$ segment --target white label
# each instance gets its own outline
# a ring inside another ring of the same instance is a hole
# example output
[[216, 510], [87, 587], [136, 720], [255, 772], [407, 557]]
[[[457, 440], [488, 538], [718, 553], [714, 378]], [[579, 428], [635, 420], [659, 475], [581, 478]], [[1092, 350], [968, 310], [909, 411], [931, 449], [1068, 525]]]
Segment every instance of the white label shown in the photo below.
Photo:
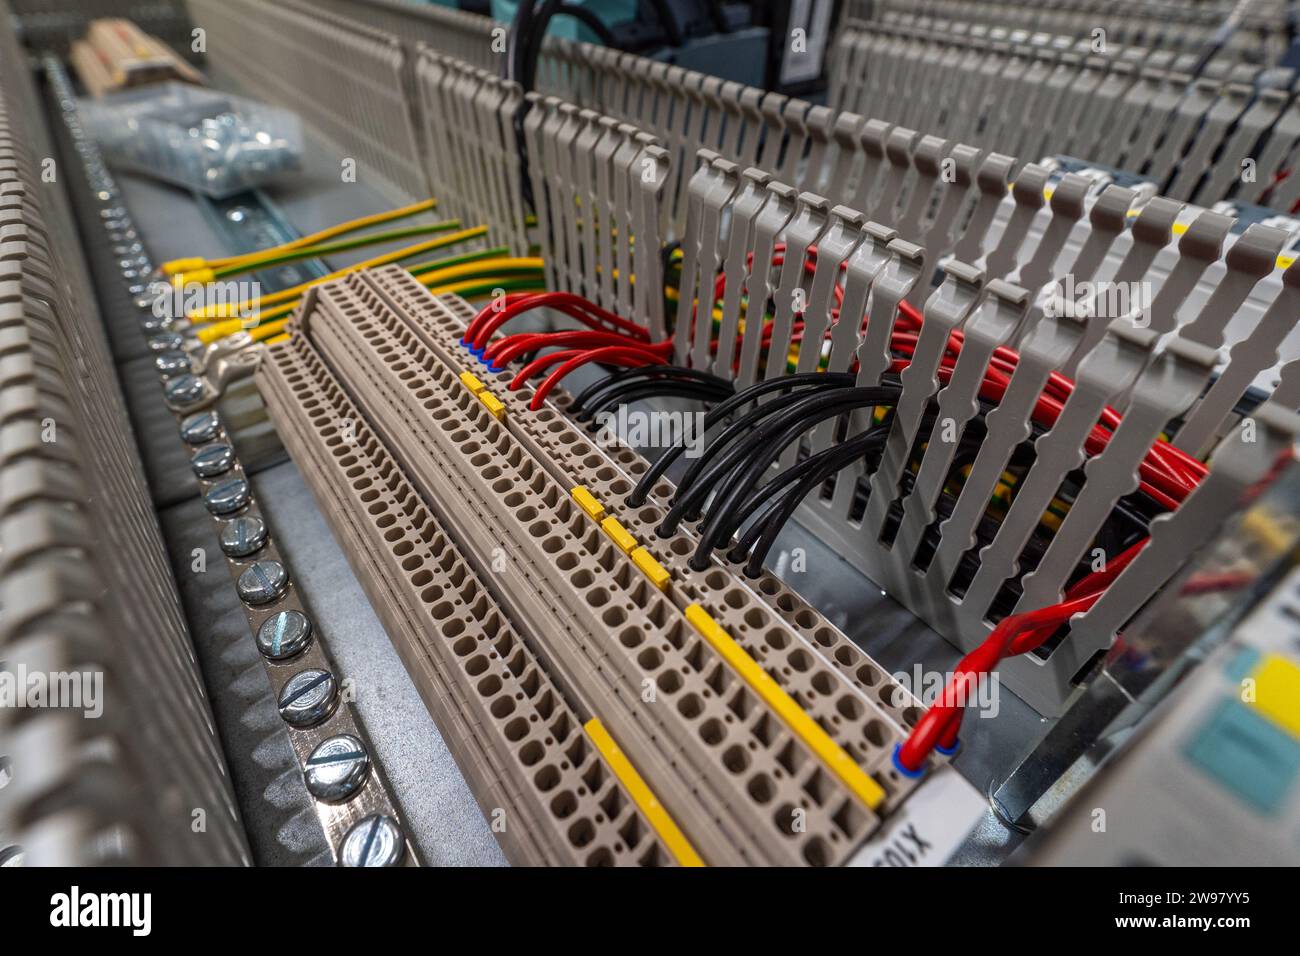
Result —
[[945, 765], [931, 774], [880, 829], [856, 852], [847, 865], [865, 867], [926, 867], [943, 865], [961, 844], [988, 808], [987, 800], [950, 766]]

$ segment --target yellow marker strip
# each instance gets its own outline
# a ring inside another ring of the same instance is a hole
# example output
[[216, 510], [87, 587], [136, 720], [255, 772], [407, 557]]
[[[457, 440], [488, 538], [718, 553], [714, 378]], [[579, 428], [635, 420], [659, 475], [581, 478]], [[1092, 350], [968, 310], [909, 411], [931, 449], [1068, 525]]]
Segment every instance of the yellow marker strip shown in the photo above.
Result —
[[1267, 654], [1252, 674], [1255, 681], [1255, 707], [1261, 714], [1296, 738], [1300, 739], [1300, 666], [1286, 657], [1275, 654]]
[[883, 802], [886, 793], [776, 682], [699, 604], [690, 604], [685, 611], [686, 618], [724, 659], [849, 790], [873, 810]]
[[584, 726], [584, 730], [604, 760], [649, 824], [680, 866], [701, 867], [706, 865], [672, 818], [599, 720], [593, 717]]
[[653, 556], [645, 547], [638, 547], [629, 554], [636, 565], [660, 591], [665, 591], [671, 581], [671, 573], [659, 562]]
[[469, 371], [464, 371], [460, 373], [459, 379], [469, 390], [473, 394], [477, 396], [486, 389], [485, 384]]
[[599, 521], [605, 516], [605, 510], [602, 504], [582, 485], [578, 485], [571, 489], [571, 495], [583, 510], [593, 519]]
[[601, 527], [619, 548], [626, 554], [631, 553], [637, 546], [636, 538], [613, 516], [607, 516], [601, 523]]
[[478, 395], [479, 400], [498, 421], [504, 421], [507, 414], [506, 406], [494, 395], [490, 392], [485, 390]]

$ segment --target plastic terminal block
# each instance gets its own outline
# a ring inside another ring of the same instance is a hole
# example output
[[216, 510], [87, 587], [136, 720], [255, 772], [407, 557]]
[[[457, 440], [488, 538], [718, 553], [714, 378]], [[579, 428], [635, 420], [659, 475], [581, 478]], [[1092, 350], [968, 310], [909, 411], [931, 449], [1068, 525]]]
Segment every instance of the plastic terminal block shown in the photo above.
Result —
[[[630, 557], [597, 522], [611, 516], [605, 502], [631, 489], [598, 466], [592, 475], [569, 474], [566, 462], [550, 461], [534, 430], [556, 419], [516, 413], [499, 422], [464, 387], [463, 323], [399, 268], [361, 274], [320, 288], [299, 349], [319, 352], [329, 375], [356, 404], [355, 414], [408, 478], [417, 502], [441, 525], [555, 686], [586, 718], [600, 719], [702, 859], [711, 863], [769, 862], [842, 863], [880, 817], [754, 689], [686, 620], [684, 609], [692, 594], [678, 592], [674, 557], [634, 547]], [[903, 799], [911, 784], [883, 768], [903, 729], [829, 665], [821, 662], [808, 677], [792, 668], [780, 679], [801, 683], [813, 676], [831, 694], [808, 719], [868, 759], [865, 776], [882, 773], [887, 800], [873, 802], [881, 811]], [[801, 668], [822, 659], [801, 636], [780, 641]], [[670, 706], [646, 709], [634, 703], [647, 679]], [[783, 622], [751, 601], [748, 611], [764, 613], [774, 642]], [[814, 794], [801, 826], [792, 827], [791, 811], [804, 804]], [[648, 540], [623, 513], [616, 516], [634, 539]], [[754, 650], [768, 658], [779, 652], [762, 642]], [[809, 690], [809, 703], [826, 695]], [[401, 381], [390, 367], [401, 363]], [[582, 482], [595, 478], [602, 490]]]
[[[639, 540], [656, 542], [657, 552], [676, 582], [670, 594], [679, 608], [699, 601], [734, 634], [763, 633], [763, 640], [745, 639], [745, 647], [793, 694], [806, 701], [809, 710], [866, 769], [888, 786], [887, 809], [904, 800], [911, 784], [894, 773], [883, 741], [902, 735], [920, 713], [915, 697], [780, 580], [766, 571], [753, 583], [723, 561], [706, 573], [693, 570], [688, 561], [698, 543], [685, 528], [669, 540], [658, 539], [655, 530], [665, 514], [662, 505], [649, 503], [642, 507], [618, 509], [618, 517]], [[558, 389], [545, 410], [528, 413], [526, 392], [505, 393], [518, 407], [510, 427], [566, 486], [579, 478], [601, 489], [601, 501], [622, 501], [648, 465], [640, 455], [624, 447], [610, 450], [592, 444], [588, 435], [561, 413], [570, 398]], [[465, 354], [458, 344], [464, 325], [476, 310], [455, 296], [432, 298], [394, 269], [372, 274], [373, 281], [384, 286], [395, 303], [400, 303], [443, 350], [452, 365]], [[654, 498], [664, 502], [673, 493], [670, 482], [663, 480], [654, 489]]]
[[686, 610], [687, 619], [749, 684], [847, 787], [870, 808], [875, 809], [884, 801], [885, 791], [859, 768], [849, 755], [832, 740], [807, 714], [735, 641], [701, 606], [692, 604]]
[[[805, 702], [810, 714], [887, 790], [886, 811], [905, 799], [913, 784], [893, 770], [888, 750], [920, 713], [916, 701], [907, 690], [773, 575], [765, 574], [753, 583], [723, 563], [705, 573], [691, 570], [688, 559], [697, 544], [684, 530], [670, 540], [656, 539], [654, 529], [664, 515], [659, 505], [616, 509], [617, 518], [641, 541], [656, 541], [655, 550], [674, 580], [668, 593], [681, 611], [691, 602], [701, 602], [734, 633], [744, 635], [745, 648], [793, 695]], [[623, 447], [610, 452], [591, 443], [588, 435], [550, 406], [536, 413], [527, 412], [526, 392], [507, 392], [506, 399], [519, 405], [509, 427], [567, 488], [579, 477], [599, 492], [601, 502], [621, 502], [648, 464], [639, 455]], [[454, 295], [433, 298], [394, 269], [371, 274], [372, 281], [384, 287], [392, 301], [410, 314], [452, 367], [463, 360], [464, 350], [458, 343], [465, 323], [476, 311]], [[561, 409], [569, 399], [557, 390], [553, 404]], [[656, 487], [656, 496], [672, 494], [666, 481]]]
[[[581, 722], [520, 633], [514, 629], [444, 530], [426, 510], [407, 511], [418, 496], [312, 349], [299, 337], [273, 347], [258, 380], [275, 422], [295, 459], [312, 466], [304, 469], [336, 533], [353, 547], [362, 581], [486, 815], [503, 808], [513, 822], [499, 836], [510, 860], [523, 864], [668, 863], [665, 847], [643, 837], [628, 819], [637, 812], [617, 784], [594, 768], [600, 758], [575, 735]], [[359, 423], [356, 446], [328, 445], [332, 423], [345, 416]]]

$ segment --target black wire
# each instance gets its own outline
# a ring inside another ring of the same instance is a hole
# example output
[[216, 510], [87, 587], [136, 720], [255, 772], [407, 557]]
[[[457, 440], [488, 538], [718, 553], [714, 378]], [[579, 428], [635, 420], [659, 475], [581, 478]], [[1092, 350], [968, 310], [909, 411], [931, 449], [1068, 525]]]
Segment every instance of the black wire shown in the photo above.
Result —
[[671, 397], [688, 398], [707, 403], [719, 401], [728, 397], [730, 393], [708, 385], [698, 383], [669, 381], [663, 382], [652, 381], [639, 383], [639, 387], [632, 388], [616, 396], [611, 401], [591, 410], [584, 418], [594, 422], [603, 414], [612, 414], [609, 409], [650, 398], [666, 398]]
[[[807, 495], [820, 486], [833, 475], [864, 455], [873, 447], [883, 449], [885, 440], [882, 436], [859, 448], [855, 447], [852, 454], [842, 454], [837, 458], [829, 461], [816, 471], [806, 476], [784, 496], [780, 507], [761, 525], [761, 532], [745, 567], [745, 574], [752, 578], [760, 575], [767, 556], [778, 535]], [[865, 433], [862, 438], [868, 437], [871, 433]]]
[[[710, 411], [703, 424], [705, 431], [722, 421], [734, 411], [765, 394], [797, 388], [804, 385], [836, 387], [853, 384], [854, 376], [846, 373], [824, 373], [818, 372], [787, 375], [757, 383], [742, 390]], [[673, 463], [686, 449], [685, 443], [669, 449], [652, 464], [627, 499], [629, 506], [638, 507], [644, 503], [654, 485]]]
[[[802, 403], [774, 416], [756, 431], [762, 435], [754, 445], [757, 451], [737, 479], [720, 488], [702, 533], [702, 547], [705, 555], [721, 545], [720, 534], [721, 518], [743, 500], [748, 488], [753, 487], [785, 448], [800, 437], [802, 433], [822, 422], [862, 407], [891, 405], [898, 399], [898, 389], [877, 386], [852, 388], [811, 396]], [[697, 500], [711, 490], [708, 485], [702, 484], [687, 497]], [[693, 557], [690, 563], [694, 570], [704, 570], [708, 560]]]
[[[809, 391], [800, 391], [774, 398], [755, 407], [730, 423], [710, 442], [701, 455], [692, 462], [678, 483], [675, 499], [688, 492], [698, 482], [710, 484], [729, 469], [738, 460], [741, 450], [748, 448], [746, 434], [751, 438], [754, 431], [764, 420], [795, 406], [809, 398]], [[714, 463], [715, 457], [724, 452], [723, 463]], [[811, 394], [826, 394], [819, 389]], [[739, 439], [739, 444], [732, 444]]]
[[776, 492], [786, 488], [811, 472], [820, 471], [829, 465], [833, 465], [828, 473], [822, 476], [819, 484], [878, 445], [882, 446], [888, 434], [888, 426], [878, 426], [840, 445], [832, 447], [810, 456], [775, 477], [752, 493], [738, 512], [727, 516], [725, 531], [729, 536], [734, 535], [763, 505], [767, 503], [729, 554], [733, 561], [743, 561], [761, 532], [761, 528], [778, 508], [784, 494], [773, 501], [768, 501]]
[[580, 421], [593, 413], [585, 411], [589, 403], [602, 404], [606, 402], [608, 394], [630, 386], [633, 381], [643, 379], [672, 380], [687, 380], [703, 383], [726, 390], [728, 396], [734, 392], [734, 386], [728, 381], [710, 373], [678, 366], [658, 365], [624, 370], [623, 374], [615, 374], [599, 380], [586, 387], [575, 399], [569, 410]]

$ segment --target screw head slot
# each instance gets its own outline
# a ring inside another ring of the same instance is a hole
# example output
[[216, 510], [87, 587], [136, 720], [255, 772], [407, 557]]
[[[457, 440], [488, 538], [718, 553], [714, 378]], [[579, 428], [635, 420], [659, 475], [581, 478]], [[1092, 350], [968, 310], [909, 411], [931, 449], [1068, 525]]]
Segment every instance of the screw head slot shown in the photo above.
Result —
[[401, 830], [392, 818], [383, 814], [375, 814], [364, 818], [353, 825], [344, 838], [340, 851], [340, 865], [347, 867], [392, 867], [400, 864], [405, 854], [405, 843]]
[[331, 672], [321, 669], [306, 669], [295, 674], [286, 681], [278, 696], [278, 708], [282, 718], [285, 722], [296, 728], [307, 728], [320, 723], [329, 717], [337, 705], [338, 697], [337, 683]]
[[229, 471], [235, 463], [235, 454], [233, 449], [229, 444], [222, 443], [210, 445], [194, 453], [191, 459], [191, 466], [196, 475], [201, 478], [214, 478]]
[[264, 545], [268, 536], [265, 524], [260, 517], [250, 515], [236, 518], [228, 522], [223, 526], [220, 537], [220, 546], [225, 555], [232, 558], [246, 558], [260, 550]]
[[308, 791], [319, 800], [335, 803], [347, 800], [364, 784], [368, 772], [370, 759], [361, 740], [352, 734], [341, 734], [327, 739], [317, 746], [305, 763], [304, 777]]
[[247, 480], [243, 478], [232, 478], [216, 485], [208, 490], [204, 498], [206, 507], [214, 515], [221, 516], [233, 514], [245, 508], [252, 497]]
[[212, 440], [218, 433], [221, 426], [220, 418], [215, 410], [208, 410], [188, 416], [181, 422], [180, 433], [183, 439], [190, 444], [199, 444]]
[[259, 650], [265, 658], [276, 661], [282, 661], [295, 657], [309, 647], [312, 640], [313, 630], [311, 623], [304, 613], [294, 609], [279, 612], [266, 619], [259, 627], [256, 638]]
[[289, 582], [287, 570], [280, 561], [268, 560], [261, 560], [247, 567], [240, 575], [237, 581], [237, 590], [240, 597], [247, 605], [258, 606], [268, 604], [280, 598], [287, 590]]

